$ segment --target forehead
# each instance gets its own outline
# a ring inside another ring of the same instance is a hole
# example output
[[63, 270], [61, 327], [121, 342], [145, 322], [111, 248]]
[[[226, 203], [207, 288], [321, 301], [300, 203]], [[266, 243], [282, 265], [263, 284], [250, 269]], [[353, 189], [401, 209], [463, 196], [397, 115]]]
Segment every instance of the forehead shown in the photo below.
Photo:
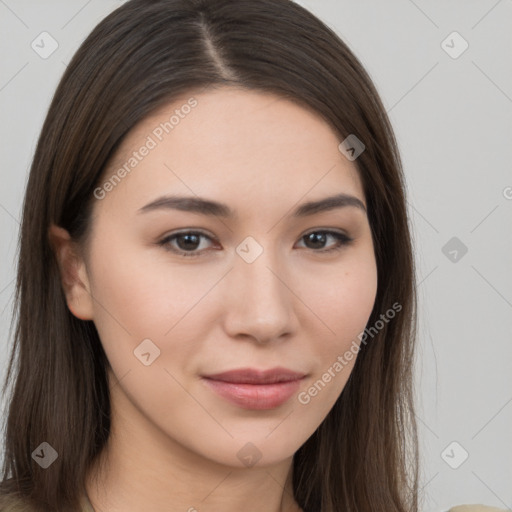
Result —
[[184, 95], [160, 108], [133, 128], [125, 138], [105, 174], [104, 181], [122, 174], [105, 198], [113, 208], [116, 201], [120, 207], [129, 200], [131, 210], [142, 206], [157, 196], [166, 193], [183, 193], [213, 197], [233, 205], [234, 210], [239, 206], [270, 201], [281, 203], [287, 198], [294, 203], [302, 197], [329, 194], [339, 192], [356, 195], [364, 202], [364, 196], [356, 166], [342, 155], [338, 149], [339, 137], [318, 114], [291, 101], [271, 93], [227, 87], [194, 94]]

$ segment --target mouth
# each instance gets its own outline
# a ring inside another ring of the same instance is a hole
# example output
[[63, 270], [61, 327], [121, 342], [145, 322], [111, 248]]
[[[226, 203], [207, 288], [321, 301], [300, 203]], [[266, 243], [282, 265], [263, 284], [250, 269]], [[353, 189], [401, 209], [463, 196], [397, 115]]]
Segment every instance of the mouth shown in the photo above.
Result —
[[247, 368], [245, 369], [233, 370], [216, 374], [202, 376], [202, 380], [209, 389], [240, 408], [258, 410], [273, 409], [282, 405], [290, 399], [299, 389], [302, 381], [308, 375], [283, 368], [276, 368], [263, 371], [255, 369]]

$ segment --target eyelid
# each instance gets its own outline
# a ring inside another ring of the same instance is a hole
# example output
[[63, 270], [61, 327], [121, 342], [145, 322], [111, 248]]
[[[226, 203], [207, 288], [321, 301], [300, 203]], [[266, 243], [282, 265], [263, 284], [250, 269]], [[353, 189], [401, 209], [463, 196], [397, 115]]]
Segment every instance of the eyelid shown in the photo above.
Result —
[[174, 239], [180, 235], [190, 234], [199, 235], [205, 238], [211, 239], [213, 241], [218, 243], [218, 239], [213, 235], [199, 228], [185, 228], [180, 230], [172, 232], [164, 236], [156, 243], [158, 246], [162, 246], [165, 250], [170, 252], [179, 256], [192, 257], [197, 257], [202, 256], [205, 251], [204, 249], [201, 251], [184, 251], [174, 248], [170, 248], [170, 241]]
[[310, 234], [315, 233], [323, 233], [328, 236], [332, 236], [336, 238], [339, 244], [336, 246], [329, 249], [323, 249], [315, 250], [311, 249], [310, 252], [320, 254], [331, 253], [340, 250], [354, 242], [355, 238], [349, 235], [346, 231], [337, 229], [329, 228], [315, 228], [308, 231], [299, 237], [299, 241], [302, 241], [302, 239]]
[[338, 233], [336, 234], [344, 235], [348, 238], [350, 238], [350, 235], [344, 230], [337, 228], [321, 227], [317, 227], [319, 228], [313, 228], [303, 233], [299, 238], [301, 238], [308, 235], [309, 234], [319, 232]]
[[[210, 239], [211, 241], [219, 243], [217, 237], [206, 231], [200, 228], [186, 228], [172, 232], [164, 236], [156, 244], [162, 246], [166, 250], [179, 256], [192, 257], [200, 257], [208, 250], [194, 251], [185, 251], [173, 248], [169, 248], [170, 242], [180, 235], [190, 234], [197, 235]], [[351, 244], [355, 240], [346, 231], [336, 228], [316, 227], [318, 228], [312, 228], [302, 234], [298, 237], [298, 241], [302, 241], [307, 236], [314, 233], [322, 233], [337, 239], [338, 245], [328, 249], [309, 249], [309, 251], [320, 255], [328, 253], [332, 253], [342, 249]]]

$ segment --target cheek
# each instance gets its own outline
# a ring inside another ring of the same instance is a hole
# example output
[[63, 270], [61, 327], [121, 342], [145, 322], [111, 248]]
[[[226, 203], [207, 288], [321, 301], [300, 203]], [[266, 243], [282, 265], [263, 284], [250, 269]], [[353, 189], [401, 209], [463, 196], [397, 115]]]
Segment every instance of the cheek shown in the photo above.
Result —
[[[155, 390], [165, 390], [164, 395], [175, 388], [180, 398], [183, 391], [170, 376], [178, 371], [185, 372], [192, 366], [206, 341], [204, 315], [207, 307], [205, 298], [223, 273], [206, 269], [202, 274], [192, 265], [171, 265], [164, 252], [142, 251], [124, 244], [122, 239], [112, 233], [107, 243], [97, 239], [91, 268], [94, 303], [94, 323], [115, 376], [120, 379], [129, 372], [130, 382], [145, 382], [144, 386], [153, 386]], [[153, 400], [158, 400], [158, 393], [152, 392]]]
[[315, 294], [309, 294], [310, 303], [315, 305], [314, 310], [322, 322], [316, 324], [322, 326], [321, 333], [311, 332], [308, 337], [312, 340], [322, 338], [322, 343], [311, 344], [311, 359], [316, 361], [314, 372], [297, 397], [297, 402], [309, 416], [317, 421], [322, 421], [329, 412], [342, 392], [354, 367], [360, 347], [360, 335], [364, 331], [373, 308], [377, 289], [377, 272], [374, 259], [362, 256], [349, 265], [348, 264], [335, 273], [331, 271], [329, 285]]
[[181, 373], [194, 358], [194, 354], [199, 352], [203, 337], [194, 327], [199, 329], [198, 324], [190, 323], [194, 316], [194, 308], [211, 285], [193, 276], [186, 276], [174, 270], [157, 265], [144, 265], [143, 257], [132, 249], [113, 253], [110, 249], [104, 251], [105, 258], [100, 258], [100, 252], [96, 253], [93, 294], [95, 298], [94, 311], [94, 322], [114, 375], [114, 382], [121, 381], [120, 386], [115, 387], [130, 398], [127, 402], [121, 393], [118, 397], [126, 411], [135, 406], [148, 417], [154, 417], [156, 410], [162, 422], [173, 425], [173, 415], [197, 415], [197, 405], [190, 398], [181, 384]]
[[157, 248], [153, 249], [141, 250], [119, 236], [105, 233], [102, 241], [98, 239], [95, 244], [91, 271], [92, 277], [92, 292], [94, 299], [94, 321], [102, 327], [112, 326], [116, 331], [123, 330], [125, 334], [131, 336], [134, 341], [140, 337], [164, 336], [187, 312], [200, 298], [207, 288], [207, 284], [191, 271], [191, 267], [184, 269], [162, 263], [162, 257]]
[[[322, 379], [328, 389], [322, 393], [328, 405], [333, 403], [341, 392], [352, 370], [359, 351], [360, 338], [367, 324], [374, 306], [377, 289], [377, 272], [376, 263], [372, 252], [366, 251], [356, 252], [354, 251], [344, 263], [326, 270], [324, 276], [316, 276], [315, 282], [326, 282], [324, 287], [312, 286], [313, 278], [309, 280], [309, 291], [307, 302], [311, 309], [321, 321], [315, 322], [319, 330], [316, 336], [312, 331], [308, 337], [312, 339], [322, 339], [322, 343], [311, 345], [318, 363], [315, 377]], [[323, 389], [320, 382], [319, 389]]]
[[366, 251], [354, 252], [338, 265], [330, 267], [326, 265], [322, 271], [309, 278], [306, 284], [304, 295], [308, 300], [312, 310], [323, 322], [330, 335], [326, 337], [328, 342], [322, 345], [326, 351], [342, 348], [364, 330], [374, 305], [377, 289], [377, 272], [376, 263], [372, 253]]

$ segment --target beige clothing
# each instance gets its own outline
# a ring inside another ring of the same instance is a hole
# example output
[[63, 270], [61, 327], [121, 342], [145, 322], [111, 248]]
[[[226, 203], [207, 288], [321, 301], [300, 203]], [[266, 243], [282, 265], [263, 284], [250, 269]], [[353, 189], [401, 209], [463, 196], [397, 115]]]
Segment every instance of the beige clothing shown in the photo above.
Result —
[[[32, 507], [27, 506], [21, 498], [10, 498], [0, 495], [0, 512], [34, 512]], [[503, 509], [479, 504], [474, 504], [472, 505], [461, 505], [450, 508], [447, 512], [507, 512]], [[76, 512], [95, 512], [87, 496], [83, 496], [81, 509]]]
[[506, 509], [497, 508], [480, 504], [475, 504], [471, 505], [460, 505], [450, 508], [448, 512], [505, 512]]

